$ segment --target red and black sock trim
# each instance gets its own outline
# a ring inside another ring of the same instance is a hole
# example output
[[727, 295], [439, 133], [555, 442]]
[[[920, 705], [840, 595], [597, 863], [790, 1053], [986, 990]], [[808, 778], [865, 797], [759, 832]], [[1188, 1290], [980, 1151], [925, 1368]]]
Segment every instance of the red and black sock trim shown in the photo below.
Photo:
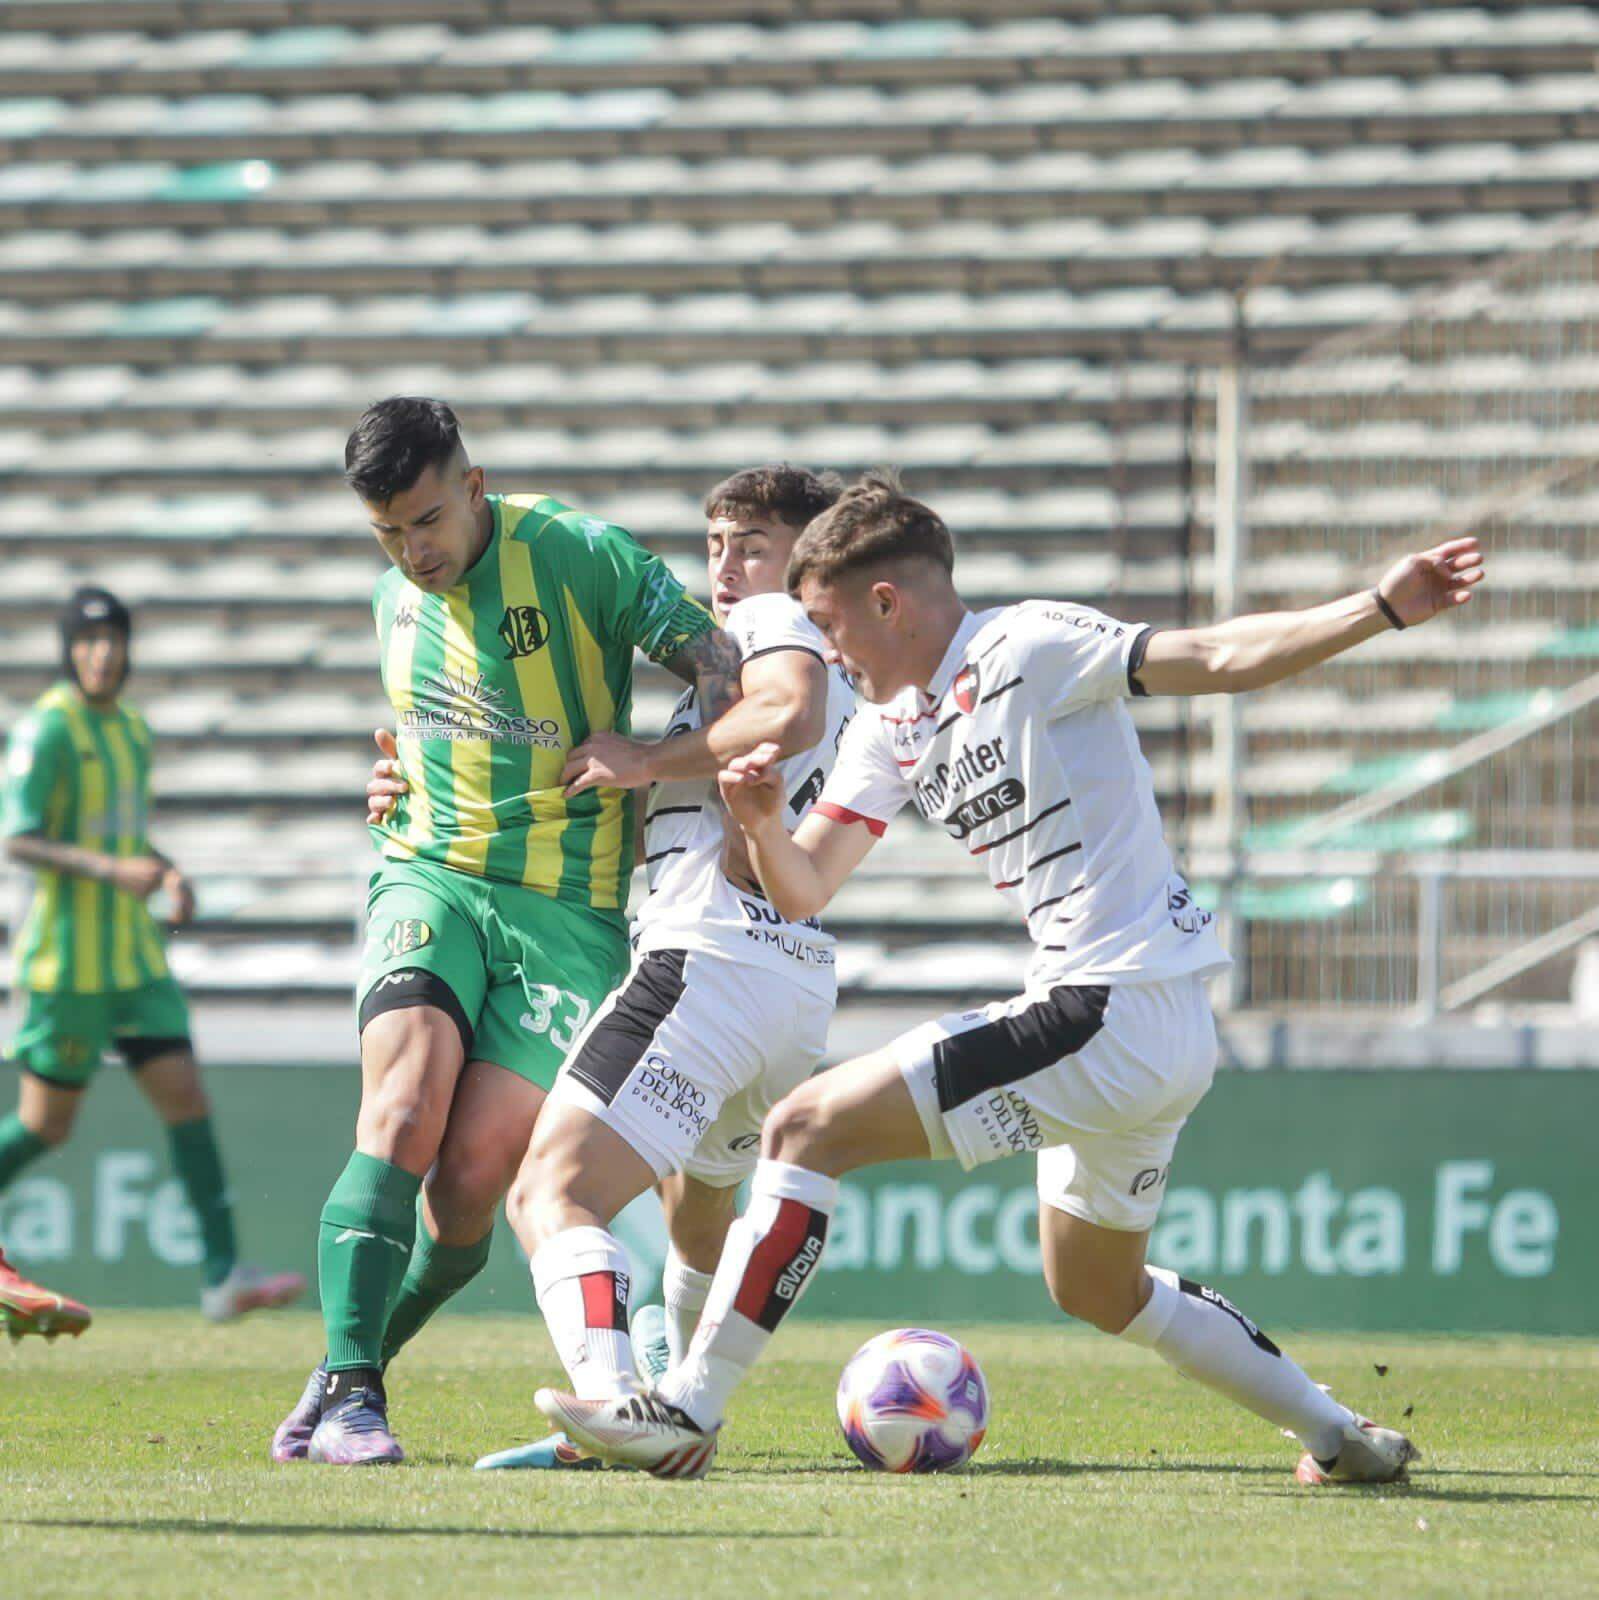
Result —
[[822, 1253], [828, 1226], [828, 1215], [793, 1199], [780, 1200], [778, 1214], [766, 1236], [757, 1244], [746, 1267], [733, 1309], [770, 1333], [794, 1303]]
[[600, 1271], [581, 1275], [579, 1279], [584, 1304], [585, 1324], [587, 1328], [624, 1332], [628, 1329], [627, 1312], [629, 1293], [629, 1274], [610, 1271]]

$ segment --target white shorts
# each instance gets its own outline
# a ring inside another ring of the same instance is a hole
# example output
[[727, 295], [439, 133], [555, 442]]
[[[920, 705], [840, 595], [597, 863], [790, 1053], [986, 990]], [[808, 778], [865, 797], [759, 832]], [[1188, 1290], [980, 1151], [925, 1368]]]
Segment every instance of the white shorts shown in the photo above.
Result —
[[709, 954], [679, 950], [655, 950], [635, 955], [629, 975], [578, 1037], [551, 1090], [550, 1101], [583, 1107], [624, 1139], [663, 1178], [679, 1170], [715, 1188], [736, 1185], [752, 1172], [758, 1158], [762, 1124], [774, 1104], [811, 1074], [823, 1055], [834, 1003], [770, 971]]
[[1063, 986], [937, 1019], [902, 1036], [893, 1046], [936, 1157], [958, 1158], [966, 1169], [1016, 1152], [1036, 1151], [1040, 1202], [1106, 1228], [1140, 1232], [1154, 1225], [1179, 1131], [1210, 1085], [1218, 1055], [1214, 1022], [1202, 978], [1188, 976], [1133, 985]]

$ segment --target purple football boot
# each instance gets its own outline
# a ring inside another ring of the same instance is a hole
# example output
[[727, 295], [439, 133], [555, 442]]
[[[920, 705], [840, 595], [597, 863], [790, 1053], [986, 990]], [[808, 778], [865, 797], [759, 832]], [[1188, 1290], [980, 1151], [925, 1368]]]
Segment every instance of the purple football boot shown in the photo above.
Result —
[[405, 1460], [402, 1449], [389, 1430], [385, 1392], [374, 1371], [370, 1382], [351, 1389], [332, 1402], [328, 1402], [306, 1448], [308, 1461], [342, 1465], [393, 1464]]
[[308, 1379], [301, 1398], [279, 1425], [273, 1437], [270, 1455], [274, 1462], [287, 1462], [306, 1459], [310, 1440], [322, 1416], [322, 1401], [327, 1382], [327, 1372], [319, 1363]]

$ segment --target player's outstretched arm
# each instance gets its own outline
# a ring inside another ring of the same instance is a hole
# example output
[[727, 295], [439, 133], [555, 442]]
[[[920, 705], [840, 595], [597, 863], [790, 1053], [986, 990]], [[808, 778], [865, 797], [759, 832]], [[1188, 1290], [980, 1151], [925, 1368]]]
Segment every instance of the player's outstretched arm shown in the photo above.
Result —
[[782, 818], [786, 800], [777, 763], [782, 759], [775, 744], [767, 744], [730, 762], [718, 779], [724, 804], [747, 838], [752, 864], [773, 907], [789, 921], [818, 916], [870, 850], [878, 835], [862, 822], [842, 823], [813, 810], [790, 836]]
[[1158, 632], [1150, 636], [1144, 659], [1136, 674], [1139, 687], [1149, 694], [1191, 695], [1240, 692], [1264, 687], [1305, 671], [1390, 628], [1416, 626], [1468, 602], [1485, 573], [1479, 541], [1464, 536], [1401, 559], [1384, 574], [1375, 588], [1307, 610], [1249, 615], [1205, 627]]
[[778, 747], [780, 760], [813, 747], [825, 733], [828, 686], [826, 666], [814, 655], [802, 650], [779, 649], [744, 663], [740, 679], [742, 695], [721, 717], [705, 726], [657, 741], [637, 741], [613, 732], [596, 733], [571, 753], [563, 775], [569, 795], [597, 785], [638, 788], [654, 782], [681, 781], [713, 777], [731, 760], [770, 742]]

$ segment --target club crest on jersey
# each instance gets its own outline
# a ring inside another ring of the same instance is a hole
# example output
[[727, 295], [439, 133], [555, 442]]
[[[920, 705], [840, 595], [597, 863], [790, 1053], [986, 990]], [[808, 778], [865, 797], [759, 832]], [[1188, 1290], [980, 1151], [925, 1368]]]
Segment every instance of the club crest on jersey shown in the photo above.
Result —
[[966, 664], [955, 676], [952, 686], [954, 700], [960, 711], [969, 716], [974, 710], [978, 702], [979, 692], [979, 674], [977, 664]]
[[951, 685], [958, 706], [970, 717], [975, 710], [978, 699], [978, 672], [975, 661], [968, 661], [956, 675], [956, 681]]
[[414, 919], [401, 919], [393, 924], [384, 942], [385, 952], [391, 960], [409, 954], [429, 943], [432, 937], [432, 930], [424, 920]]
[[507, 648], [506, 659], [515, 659], [531, 655], [544, 646], [550, 635], [549, 619], [540, 609], [529, 605], [507, 607], [497, 632]]

